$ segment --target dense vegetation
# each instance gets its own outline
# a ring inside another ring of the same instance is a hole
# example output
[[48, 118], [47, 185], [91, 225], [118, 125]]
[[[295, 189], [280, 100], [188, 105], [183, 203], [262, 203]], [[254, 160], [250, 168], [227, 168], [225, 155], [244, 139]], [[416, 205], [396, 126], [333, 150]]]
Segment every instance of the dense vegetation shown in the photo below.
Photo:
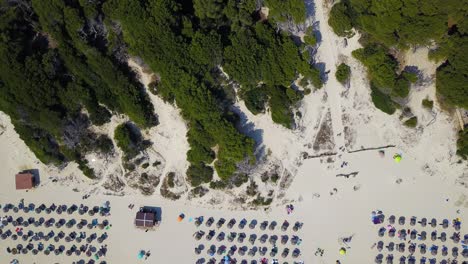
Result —
[[361, 40], [365, 47], [352, 54], [367, 66], [372, 83], [383, 92], [389, 95], [388, 100], [392, 100], [392, 97], [405, 97], [408, 93], [408, 81], [414, 81], [415, 76], [397, 73], [398, 63], [390, 53], [388, 48], [406, 48], [412, 46], [429, 44], [434, 40], [438, 45], [437, 49], [432, 52], [431, 57], [444, 62], [437, 70], [437, 90], [440, 96], [449, 105], [464, 107], [468, 107], [468, 57], [463, 55], [468, 51], [468, 24], [466, 18], [468, 14], [468, 0], [362, 0], [343, 0], [333, 6], [330, 14], [329, 23], [337, 35], [346, 37], [352, 36], [353, 28], [361, 32], [363, 36]]
[[341, 83], [344, 84], [349, 80], [351, 72], [350, 67], [344, 63], [341, 63], [337, 68], [335, 75], [336, 79]]
[[[85, 132], [91, 124], [101, 125], [109, 121], [113, 112], [127, 115], [132, 122], [118, 127], [115, 132], [115, 138], [128, 160], [137, 154], [140, 142], [132, 133], [132, 124], [143, 129], [156, 125], [158, 121], [145, 91], [127, 64], [128, 54], [141, 57], [162, 79], [150, 89], [167, 101], [176, 103], [189, 126], [188, 137], [191, 148], [187, 155], [190, 165], [187, 174], [193, 185], [211, 181], [214, 167], [221, 178], [226, 181], [235, 173], [238, 163], [247, 159], [254, 163], [253, 140], [242, 134], [236, 128], [238, 118], [230, 109], [236, 93], [231, 85], [225, 85], [220, 67], [240, 86], [239, 96], [244, 99], [249, 110], [256, 114], [269, 109], [274, 121], [287, 127], [294, 127], [293, 108], [305, 92], [291, 88], [292, 81], [303, 75], [303, 81], [320, 88], [322, 84], [318, 70], [311, 65], [308, 51], [302, 51], [287, 32], [277, 30], [277, 24], [287, 21], [302, 22], [306, 19], [305, 4], [303, 0], [287, 1], [270, 0], [263, 3], [270, 8], [269, 20], [261, 20], [255, 0], [198, 0], [188, 1], [156, 0], [137, 1], [127, 0], [69, 0], [26, 0], [1, 4], [1, 28], [0, 51], [2, 66], [0, 73], [0, 109], [12, 117], [15, 128], [26, 143], [42, 161], [60, 163], [76, 159], [84, 169], [86, 165], [83, 155], [88, 151], [112, 151], [107, 139], [80, 149], [86, 133], [82, 133], [69, 145], [69, 135], [79, 127]], [[312, 32], [308, 32], [308, 45], [316, 44]]]
[[[386, 113], [391, 114], [395, 112], [395, 99], [399, 97], [406, 97], [409, 91], [409, 82], [414, 82], [418, 79], [415, 74], [398, 72], [398, 62], [391, 54], [390, 50], [405, 49], [419, 45], [427, 45], [435, 43], [436, 48], [430, 52], [429, 58], [441, 62], [436, 72], [436, 87], [439, 99], [445, 106], [468, 108], [468, 43], [468, 0], [342, 0], [332, 7], [328, 23], [337, 35], [344, 37], [351, 37], [357, 29], [362, 35], [361, 42], [365, 48], [354, 51], [353, 55], [367, 67], [371, 83], [372, 91], [371, 95], [375, 106]], [[424, 106], [432, 109], [432, 103], [425, 102]], [[463, 143], [458, 148], [463, 154]], [[461, 134], [458, 142], [464, 142]]]

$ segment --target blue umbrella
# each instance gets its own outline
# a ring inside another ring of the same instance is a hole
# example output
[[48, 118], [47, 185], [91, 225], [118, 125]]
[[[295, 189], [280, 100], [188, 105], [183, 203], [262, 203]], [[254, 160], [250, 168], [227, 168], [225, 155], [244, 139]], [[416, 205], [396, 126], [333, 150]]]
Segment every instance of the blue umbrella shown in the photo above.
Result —
[[142, 259], [145, 255], [145, 252], [142, 250], [141, 250], [138, 255], [137, 257], [138, 259]]

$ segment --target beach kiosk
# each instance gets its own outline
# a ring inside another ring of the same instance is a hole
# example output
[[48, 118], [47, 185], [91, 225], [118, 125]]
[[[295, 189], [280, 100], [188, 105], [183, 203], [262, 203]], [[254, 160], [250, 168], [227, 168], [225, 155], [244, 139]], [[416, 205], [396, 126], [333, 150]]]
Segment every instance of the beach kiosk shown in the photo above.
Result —
[[135, 226], [140, 228], [149, 229], [159, 225], [159, 223], [157, 220], [157, 216], [156, 211], [152, 210], [148, 210], [150, 209], [143, 207], [136, 213], [135, 222]]
[[16, 186], [16, 190], [32, 189], [35, 185], [34, 175], [32, 173], [28, 172], [24, 172], [16, 174], [15, 179]]

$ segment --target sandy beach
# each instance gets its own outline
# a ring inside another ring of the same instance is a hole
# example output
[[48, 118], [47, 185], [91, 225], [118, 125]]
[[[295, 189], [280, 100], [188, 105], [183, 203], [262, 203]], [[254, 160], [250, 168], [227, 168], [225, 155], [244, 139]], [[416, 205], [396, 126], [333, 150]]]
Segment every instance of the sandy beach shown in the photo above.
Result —
[[[296, 129], [288, 130], [272, 122], [269, 114], [252, 115], [241, 100], [234, 105], [235, 111], [240, 114], [243, 124], [242, 130], [257, 140], [257, 154], [266, 160], [249, 176], [259, 183], [259, 193], [264, 194], [273, 191], [273, 203], [267, 209], [259, 208], [255, 210], [236, 199], [245, 196], [245, 186], [228, 192], [211, 190], [204, 197], [189, 199], [189, 187], [182, 177], [188, 165], [184, 155], [188, 149], [185, 124], [176, 108], [151, 94], [151, 98], [162, 125], [144, 132], [144, 136], [153, 140], [154, 144], [147, 153], [150, 158], [161, 157], [164, 162], [157, 172], [162, 182], [169, 172], [175, 172], [181, 179], [179, 190], [181, 198], [174, 201], [164, 198], [160, 192], [162, 184], [156, 187], [151, 195], [144, 195], [130, 186], [122, 171], [119, 152], [110, 161], [101, 157], [88, 157], [96, 160], [94, 167], [99, 173], [99, 180], [91, 180], [82, 175], [74, 162], [61, 169], [45, 165], [38, 161], [15, 132], [8, 116], [0, 111], [0, 204], [18, 204], [22, 198], [27, 203], [99, 206], [109, 201], [111, 210], [106, 218], [112, 226], [107, 232], [109, 236], [101, 245], [107, 244], [107, 255], [98, 261], [109, 263], [194, 263], [201, 258], [210, 259], [206, 251], [212, 245], [253, 246], [246, 240], [242, 243], [195, 240], [193, 234], [199, 230], [207, 232], [212, 228], [195, 226], [194, 219], [199, 216], [214, 217], [215, 223], [219, 218], [242, 220], [275, 221], [279, 224], [274, 231], [234, 227], [231, 231], [225, 227], [215, 232], [243, 232], [247, 234], [296, 235], [302, 239], [302, 244], [294, 246], [288, 243], [289, 257], [281, 259], [280, 254], [285, 246], [278, 244], [280, 263], [299, 261], [306, 263], [333, 264], [338, 260], [343, 264], [373, 263], [378, 254], [389, 255], [387, 248], [379, 252], [374, 244], [381, 240], [385, 243], [400, 243], [399, 238], [378, 237], [378, 229], [388, 226], [388, 216], [405, 216], [407, 223], [403, 225], [394, 224], [396, 229], [413, 229], [430, 233], [434, 230], [452, 235], [453, 229], [408, 224], [411, 217], [441, 220], [460, 218], [462, 223], [460, 233], [463, 237], [468, 231], [468, 166], [455, 155], [457, 123], [456, 119], [436, 104], [432, 111], [421, 108], [421, 99], [429, 97], [436, 101], [434, 78], [436, 66], [427, 61], [427, 48], [409, 50], [405, 57], [405, 64], [419, 66], [426, 80], [412, 86], [408, 104], [420, 121], [416, 129], [405, 128], [397, 114], [390, 116], [375, 109], [370, 99], [370, 91], [365, 69], [351, 56], [351, 52], [360, 47], [357, 35], [348, 40], [347, 46], [332, 32], [327, 23], [328, 9], [325, 1], [316, 1], [315, 16], [306, 21], [308, 25], [315, 25], [321, 36], [316, 58], [330, 72], [324, 87], [305, 97], [298, 110], [303, 114]], [[59, 255], [14, 255], [7, 253], [6, 247], [13, 247], [19, 242], [6, 239], [0, 243], [0, 263], [9, 263], [15, 258], [21, 263], [72, 263], [88, 257]], [[141, 206], [161, 207], [161, 225], [147, 232], [134, 226], [135, 214]], [[15, 191], [15, 174], [26, 169], [39, 169], [41, 183], [33, 191]], [[336, 66], [344, 61], [351, 66], [352, 75], [348, 88], [341, 85], [334, 77]], [[283, 184], [260, 183], [261, 174], [277, 165]], [[296, 232], [290, 229], [282, 233], [278, 227], [286, 220], [290, 223], [303, 222], [303, 228]], [[129, 65], [138, 72], [144, 85], [148, 86], [151, 78], [131, 59]], [[381, 210], [385, 216], [384, 224], [372, 223], [371, 212]], [[126, 184], [115, 191], [106, 188], [106, 184], [117, 178]], [[95, 129], [107, 133], [126, 118], [114, 118], [111, 125]], [[242, 259], [260, 261], [259, 253], [255, 257], [235, 255], [238, 264]], [[140, 250], [152, 252], [147, 260], [136, 258]], [[295, 247], [301, 250], [301, 256], [293, 259], [290, 254]], [[197, 256], [193, 249], [203, 243], [206, 248]], [[407, 249], [404, 253], [393, 252], [395, 264], [401, 255], [409, 256]], [[294, 204], [294, 211], [289, 215], [284, 207], [289, 204]], [[444, 244], [451, 247], [461, 246], [448, 239]], [[402, 156], [402, 162], [396, 163], [393, 158], [396, 153]], [[425, 255], [440, 261], [449, 257]], [[179, 223], [177, 218], [182, 212], [186, 217]], [[344, 245], [342, 238], [352, 237], [351, 241]], [[339, 250], [346, 247], [346, 254], [341, 256]], [[468, 259], [458, 256], [459, 264]], [[317, 254], [317, 249], [322, 249], [324, 254]], [[0, 210], [0, 217], [8, 215]], [[135, 205], [133, 209], [128, 208], [129, 203]], [[423, 254], [414, 254], [418, 260]], [[425, 241], [429, 245], [437, 242]]]

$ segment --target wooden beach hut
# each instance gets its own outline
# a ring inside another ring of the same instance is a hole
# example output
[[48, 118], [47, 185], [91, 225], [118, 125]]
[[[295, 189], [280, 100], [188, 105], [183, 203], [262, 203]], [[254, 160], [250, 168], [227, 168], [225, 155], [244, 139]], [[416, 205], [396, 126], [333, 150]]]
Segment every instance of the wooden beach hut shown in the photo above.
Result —
[[32, 189], [35, 185], [34, 175], [32, 173], [28, 172], [22, 172], [24, 173], [20, 173], [16, 174], [15, 178], [16, 186], [16, 190]]

